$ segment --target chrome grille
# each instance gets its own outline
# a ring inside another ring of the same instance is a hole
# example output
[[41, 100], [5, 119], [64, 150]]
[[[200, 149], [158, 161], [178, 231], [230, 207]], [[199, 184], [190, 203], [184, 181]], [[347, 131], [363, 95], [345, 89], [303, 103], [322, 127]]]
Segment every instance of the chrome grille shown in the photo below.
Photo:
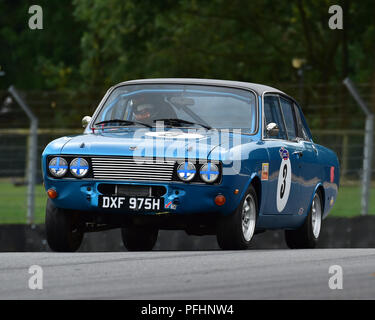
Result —
[[143, 181], [147, 180], [158, 181], [172, 181], [174, 166], [175, 161], [158, 160], [158, 161], [151, 159], [144, 158], [140, 159], [134, 159], [131, 157], [93, 157], [91, 160], [94, 179], [111, 180], [139, 180]]

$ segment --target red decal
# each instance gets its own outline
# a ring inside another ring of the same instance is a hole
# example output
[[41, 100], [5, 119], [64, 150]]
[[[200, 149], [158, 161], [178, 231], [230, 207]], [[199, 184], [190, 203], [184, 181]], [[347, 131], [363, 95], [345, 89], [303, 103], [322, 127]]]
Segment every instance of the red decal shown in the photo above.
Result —
[[333, 183], [334, 181], [334, 175], [335, 177], [334, 169], [336, 169], [332, 166], [330, 169], [330, 182]]

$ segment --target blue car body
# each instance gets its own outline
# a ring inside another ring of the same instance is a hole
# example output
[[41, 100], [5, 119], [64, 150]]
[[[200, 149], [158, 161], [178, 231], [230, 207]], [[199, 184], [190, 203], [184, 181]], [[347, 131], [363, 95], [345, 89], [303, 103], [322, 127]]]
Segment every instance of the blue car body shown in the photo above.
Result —
[[[156, 128], [137, 128], [130, 126], [115, 130], [105, 128], [93, 129], [93, 123], [87, 126], [82, 135], [62, 137], [48, 144], [42, 155], [42, 162], [44, 185], [46, 190], [54, 189], [59, 196], [52, 200], [55, 207], [79, 211], [83, 215], [90, 213], [115, 213], [121, 216], [178, 216], [191, 217], [212, 214], [223, 216], [231, 214], [239, 205], [250, 185], [254, 185], [258, 195], [259, 209], [256, 230], [277, 229], [296, 229], [303, 224], [310, 209], [314, 195], [319, 188], [322, 195], [323, 218], [327, 216], [337, 197], [339, 182], [339, 165], [337, 157], [334, 152], [313, 142], [309, 133], [310, 139], [294, 141], [265, 137], [264, 100], [267, 95], [283, 97], [296, 104], [295, 100], [279, 90], [266, 86], [230, 81], [183, 79], [155, 79], [128, 81], [111, 88], [103, 99], [96, 112], [94, 118], [112, 91], [117, 87], [138, 84], [172, 84], [176, 83], [215, 86], [223, 88], [240, 88], [255, 94], [256, 111], [256, 131], [250, 134], [233, 132], [225, 132], [226, 146], [220, 143], [223, 133], [201, 128], [196, 130], [199, 136], [199, 145], [193, 135], [190, 139], [187, 129], [179, 128], [180, 134], [186, 134], [186, 138], [178, 141], [181, 151], [169, 147], [176, 140], [172, 135], [166, 139], [171, 128], [164, 128], [163, 134], [159, 135]], [[216, 183], [208, 184], [201, 181], [193, 182], [184, 182], [177, 179], [163, 180], [165, 176], [132, 177], [121, 180], [118, 176], [99, 175], [78, 179], [73, 177], [57, 178], [48, 173], [50, 157], [77, 158], [87, 159], [91, 168], [96, 163], [110, 163], [119, 164], [118, 159], [129, 159], [136, 154], [141, 159], [145, 159], [162, 157], [166, 162], [150, 165], [153, 170], [162, 172], [164, 166], [175, 169], [174, 163], [183, 158], [196, 159], [203, 162], [211, 161], [220, 163], [221, 176]], [[104, 193], [100, 185], [121, 185], [162, 187], [165, 193], [161, 195], [164, 206], [154, 211], [139, 212], [111, 209], [104, 210], [99, 205], [99, 199]], [[283, 161], [290, 166], [291, 174], [287, 200], [282, 203], [278, 199], [277, 195], [283, 183], [281, 176]], [[224, 204], [219, 206], [215, 202], [216, 195], [223, 195], [226, 200]], [[306, 122], [301, 111], [301, 120], [308, 132]], [[214, 136], [219, 138], [218, 142], [212, 141]], [[151, 139], [149, 132], [155, 132]]]

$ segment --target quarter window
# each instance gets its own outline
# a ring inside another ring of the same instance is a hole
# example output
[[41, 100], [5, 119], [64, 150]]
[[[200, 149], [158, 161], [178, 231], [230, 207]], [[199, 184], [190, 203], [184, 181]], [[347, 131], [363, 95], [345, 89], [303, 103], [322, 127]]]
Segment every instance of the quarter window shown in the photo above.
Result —
[[292, 108], [292, 103], [284, 98], [280, 97], [280, 102], [285, 121], [286, 126], [289, 140], [295, 140], [297, 136], [296, 133], [296, 127], [295, 120]]
[[[265, 96], [264, 99], [264, 115], [265, 121], [264, 136], [268, 138], [282, 139], [286, 140], [287, 138], [286, 132], [282, 115], [279, 103], [279, 100], [277, 96], [271, 95], [273, 96]], [[279, 128], [279, 132], [278, 136], [269, 137], [267, 133], [266, 130], [267, 125], [271, 123], [276, 123]]]
[[298, 132], [298, 137], [301, 138], [306, 141], [311, 141], [311, 137], [309, 129], [306, 127], [302, 119], [303, 115], [301, 115], [301, 112], [299, 108], [296, 104], [294, 104], [294, 108], [296, 117]]

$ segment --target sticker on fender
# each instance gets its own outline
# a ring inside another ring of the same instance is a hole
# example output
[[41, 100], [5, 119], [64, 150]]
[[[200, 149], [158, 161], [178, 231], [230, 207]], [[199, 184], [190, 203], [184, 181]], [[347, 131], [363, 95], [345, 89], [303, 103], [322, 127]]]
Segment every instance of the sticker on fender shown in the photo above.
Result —
[[142, 197], [135, 197], [99, 196], [99, 207], [105, 209], [120, 209], [140, 211], [156, 211], [160, 210], [164, 208], [164, 198], [158, 198], [148, 197], [150, 198]]
[[292, 174], [291, 169], [291, 163], [289, 158], [289, 154], [288, 150], [283, 147], [279, 150], [281, 159], [281, 163], [279, 171], [278, 182], [277, 186], [276, 199], [277, 210], [280, 212], [283, 211], [287, 203], [289, 196], [291, 185], [291, 178]]
[[172, 210], [175, 210], [176, 209], [176, 205], [171, 202], [173, 201], [168, 202], [165, 206], [166, 209], [168, 209], [168, 208]]
[[262, 163], [262, 169], [261, 176], [261, 180], [265, 181], [269, 179], [269, 163]]

